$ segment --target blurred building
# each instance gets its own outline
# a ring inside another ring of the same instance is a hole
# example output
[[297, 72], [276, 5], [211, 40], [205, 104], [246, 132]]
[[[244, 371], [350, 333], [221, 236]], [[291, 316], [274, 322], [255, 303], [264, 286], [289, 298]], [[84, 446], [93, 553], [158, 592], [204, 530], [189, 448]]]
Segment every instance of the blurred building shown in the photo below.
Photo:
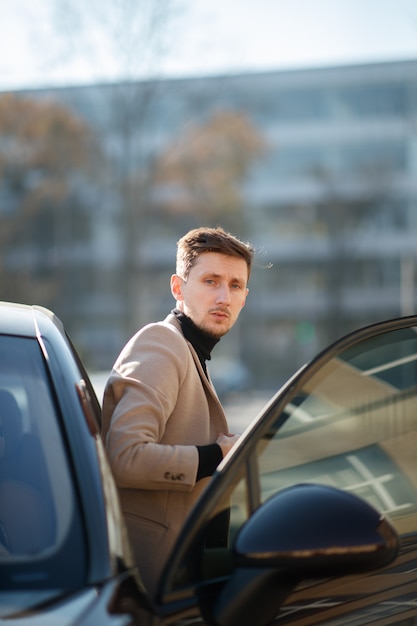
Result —
[[[173, 303], [167, 285], [174, 268], [175, 242], [187, 229], [205, 223], [223, 223], [256, 245], [258, 252], [246, 308], [234, 331], [219, 346], [220, 357], [245, 366], [254, 387], [277, 388], [291, 373], [328, 343], [352, 329], [377, 320], [413, 313], [416, 306], [417, 210], [417, 60], [327, 68], [114, 85], [99, 85], [31, 91], [24, 94], [40, 99], [58, 99], [89, 121], [102, 141], [107, 159], [90, 204], [91, 234], [84, 247], [69, 261], [76, 278], [69, 282], [71, 311], [58, 311], [92, 368], [109, 368], [118, 351], [134, 328], [165, 315]], [[196, 208], [194, 214], [165, 210], [164, 199], [180, 191], [151, 178], [152, 166], [169, 144], [181, 141], [182, 133], [221, 109], [245, 114], [266, 142], [266, 151], [253, 164], [242, 186], [242, 201], [237, 214], [220, 218]]]

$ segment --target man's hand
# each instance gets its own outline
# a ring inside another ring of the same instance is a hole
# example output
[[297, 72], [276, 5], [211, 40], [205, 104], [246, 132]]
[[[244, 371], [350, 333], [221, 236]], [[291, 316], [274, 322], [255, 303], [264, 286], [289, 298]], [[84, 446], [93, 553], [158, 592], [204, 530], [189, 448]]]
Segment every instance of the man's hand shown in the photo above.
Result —
[[223, 459], [229, 451], [238, 440], [240, 437], [240, 435], [234, 434], [225, 435], [224, 433], [219, 433], [216, 442], [220, 447], [222, 451]]

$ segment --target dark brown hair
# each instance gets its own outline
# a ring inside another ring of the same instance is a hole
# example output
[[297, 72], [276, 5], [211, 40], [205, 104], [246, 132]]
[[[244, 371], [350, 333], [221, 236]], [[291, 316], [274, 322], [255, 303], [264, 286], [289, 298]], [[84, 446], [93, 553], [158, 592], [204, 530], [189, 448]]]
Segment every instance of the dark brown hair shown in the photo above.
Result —
[[250, 275], [254, 253], [254, 249], [251, 244], [243, 242], [233, 235], [225, 231], [220, 227], [213, 228], [209, 227], [202, 227], [188, 231], [177, 243], [176, 273], [186, 280], [199, 255], [208, 252], [215, 252], [230, 256], [242, 258], [246, 262], [248, 270], [248, 279]]

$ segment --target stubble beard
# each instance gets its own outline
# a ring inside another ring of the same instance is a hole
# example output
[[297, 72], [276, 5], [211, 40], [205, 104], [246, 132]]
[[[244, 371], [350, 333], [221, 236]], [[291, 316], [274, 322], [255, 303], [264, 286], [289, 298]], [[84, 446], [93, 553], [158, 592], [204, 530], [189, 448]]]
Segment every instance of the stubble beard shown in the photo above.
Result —
[[210, 323], [204, 323], [200, 325], [200, 328], [205, 334], [214, 339], [219, 339], [223, 337], [230, 330], [230, 326], [224, 328], [220, 323], [218, 327], [215, 323], [208, 324]]

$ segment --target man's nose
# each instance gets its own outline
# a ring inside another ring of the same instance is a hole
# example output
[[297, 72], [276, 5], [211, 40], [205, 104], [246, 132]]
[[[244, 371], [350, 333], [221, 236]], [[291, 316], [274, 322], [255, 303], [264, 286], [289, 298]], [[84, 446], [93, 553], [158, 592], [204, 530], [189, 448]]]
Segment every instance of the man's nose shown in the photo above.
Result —
[[217, 302], [223, 303], [227, 304], [230, 303], [231, 298], [230, 297], [230, 291], [228, 286], [226, 285], [220, 285], [218, 289], [217, 296]]

